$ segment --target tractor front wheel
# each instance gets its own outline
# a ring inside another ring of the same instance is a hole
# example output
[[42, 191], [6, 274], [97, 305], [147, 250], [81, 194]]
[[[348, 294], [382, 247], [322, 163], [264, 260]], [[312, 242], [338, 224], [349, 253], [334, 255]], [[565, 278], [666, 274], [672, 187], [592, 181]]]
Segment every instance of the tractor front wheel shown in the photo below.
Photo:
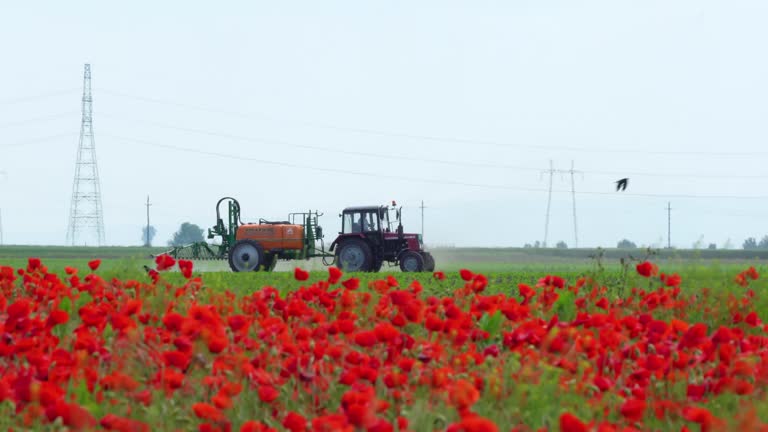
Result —
[[337, 254], [337, 264], [340, 269], [350, 272], [367, 272], [372, 268], [373, 262], [373, 258], [371, 250], [367, 243], [359, 239], [349, 239], [340, 245]]
[[228, 259], [230, 267], [234, 272], [240, 272], [259, 271], [260, 266], [264, 265], [264, 254], [262, 246], [258, 242], [251, 240], [239, 240], [230, 248]]
[[400, 261], [400, 265], [401, 271], [406, 272], [420, 272], [424, 270], [424, 260], [420, 254], [416, 252], [412, 251], [407, 251], [401, 256]]
[[379, 259], [376, 259], [372, 268], [372, 272], [379, 272], [381, 269], [383, 265], [383, 260]]

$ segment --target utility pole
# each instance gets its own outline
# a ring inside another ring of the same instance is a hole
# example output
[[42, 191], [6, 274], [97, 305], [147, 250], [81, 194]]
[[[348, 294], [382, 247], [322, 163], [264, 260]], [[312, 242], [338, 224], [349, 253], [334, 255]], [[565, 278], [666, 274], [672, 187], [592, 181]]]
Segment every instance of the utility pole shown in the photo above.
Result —
[[671, 249], [671, 202], [668, 202], [667, 213], [668, 211], [668, 249]]
[[424, 210], [426, 207], [424, 206], [424, 202], [422, 199], [420, 208], [421, 210], [421, 227], [422, 243], [424, 240]]
[[151, 206], [149, 198], [149, 196], [147, 196], [146, 209], [147, 207], [147, 223], [145, 237], [145, 246], [147, 247], [151, 247], [150, 234], [150, 216], [149, 207]]

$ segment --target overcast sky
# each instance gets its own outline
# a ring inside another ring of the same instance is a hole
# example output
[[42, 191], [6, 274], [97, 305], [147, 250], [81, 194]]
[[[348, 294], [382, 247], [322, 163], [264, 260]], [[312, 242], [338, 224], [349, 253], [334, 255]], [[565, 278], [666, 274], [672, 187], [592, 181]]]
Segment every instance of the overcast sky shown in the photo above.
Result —
[[[624, 237], [641, 244], [667, 245], [667, 202], [672, 206], [672, 244], [689, 248], [696, 242], [740, 245], [746, 237], [768, 235], [768, 146], [768, 60], [766, 56], [768, 5], [765, 1], [412, 1], [361, 2], [355, 1], [206, 2], [137, 0], [117, 6], [114, 2], [52, 1], [3, 2], [0, 8], [0, 171], [0, 206], [5, 244], [65, 244], [81, 116], [80, 112], [84, 63], [91, 63], [95, 137], [108, 245], [138, 245], [146, 216], [145, 199], [150, 195], [152, 224], [159, 230], [154, 243], [164, 244], [183, 221], [191, 221], [206, 229], [215, 223], [214, 203], [222, 195], [239, 198], [245, 220], [284, 219], [289, 212], [316, 209], [326, 212], [321, 221], [329, 238], [339, 229], [339, 211], [346, 206], [396, 201], [404, 206], [406, 231], [421, 231], [419, 204], [424, 199], [426, 243], [462, 246], [518, 246], [544, 239], [549, 160], [557, 170], [568, 170], [574, 161], [579, 247], [613, 246]], [[548, 243], [575, 243], [570, 173], [554, 175]], [[616, 193], [614, 181], [629, 176], [628, 190]]]

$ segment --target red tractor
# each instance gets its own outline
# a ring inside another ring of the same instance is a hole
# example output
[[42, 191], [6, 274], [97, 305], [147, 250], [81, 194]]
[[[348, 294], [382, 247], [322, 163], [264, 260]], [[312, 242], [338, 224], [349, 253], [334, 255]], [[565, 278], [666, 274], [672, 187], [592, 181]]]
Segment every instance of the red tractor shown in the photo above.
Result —
[[[394, 201], [391, 208], [386, 206], [371, 206], [351, 207], [344, 209], [341, 215], [342, 221], [342, 229], [338, 236], [330, 246], [329, 251], [335, 252], [335, 264], [345, 271], [378, 272], [386, 260], [392, 267], [398, 265], [403, 272], [434, 271], [435, 261], [431, 254], [425, 251], [421, 234], [404, 234], [401, 219], [401, 208], [395, 208], [396, 204]], [[390, 220], [390, 212], [394, 213], [394, 220]]]

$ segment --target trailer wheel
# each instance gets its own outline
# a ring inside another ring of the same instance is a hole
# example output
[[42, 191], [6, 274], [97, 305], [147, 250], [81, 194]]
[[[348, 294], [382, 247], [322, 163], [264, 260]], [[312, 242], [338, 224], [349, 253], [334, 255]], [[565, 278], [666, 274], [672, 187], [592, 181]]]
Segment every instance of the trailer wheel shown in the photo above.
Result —
[[347, 240], [341, 244], [337, 252], [337, 264], [340, 269], [350, 272], [367, 272], [371, 270], [373, 262], [373, 257], [369, 245], [364, 241], [355, 238]]
[[424, 263], [424, 271], [429, 272], [434, 272], [435, 268], [435, 260], [433, 256], [429, 252], [425, 252], [423, 253]]
[[265, 253], [263, 267], [264, 271], [270, 272], [273, 271], [277, 263], [277, 256], [274, 254], [268, 254], [270, 253], [266, 254]]
[[423, 271], [424, 267], [424, 260], [420, 254], [416, 252], [412, 251], [406, 251], [400, 258], [400, 265], [401, 271], [406, 272], [419, 272]]
[[251, 240], [238, 240], [230, 250], [228, 258], [230, 268], [235, 272], [240, 272], [259, 271], [260, 266], [264, 265], [264, 254], [262, 246], [258, 242]]

